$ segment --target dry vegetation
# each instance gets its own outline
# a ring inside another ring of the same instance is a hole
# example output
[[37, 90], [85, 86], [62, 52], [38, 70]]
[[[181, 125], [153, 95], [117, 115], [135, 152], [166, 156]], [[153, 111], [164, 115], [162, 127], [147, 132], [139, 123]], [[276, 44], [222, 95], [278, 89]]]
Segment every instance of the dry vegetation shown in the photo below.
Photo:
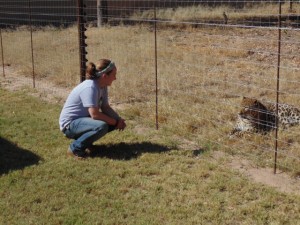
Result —
[[[179, 22], [180, 21], [197, 21], [206, 20], [223, 21], [223, 12], [225, 12], [230, 20], [243, 20], [255, 17], [259, 18], [276, 17], [278, 14], [279, 4], [253, 4], [249, 3], [249, 4], [242, 8], [237, 7], [232, 7], [224, 5], [213, 7], [201, 5], [188, 7], [182, 7], [171, 9], [157, 9], [156, 15], [157, 19]], [[290, 11], [290, 4], [282, 4], [282, 15], [295, 15], [299, 14], [300, 10], [300, 5], [294, 3]], [[145, 11], [138, 11], [133, 14], [131, 18], [136, 20], [145, 19], [154, 19], [154, 13], [153, 9]]]
[[[33, 33], [33, 49], [35, 66], [36, 90], [19, 84], [21, 80], [31, 86], [32, 71], [30, 33], [27, 27], [2, 30], [3, 48], [6, 78], [0, 78], [0, 211], [0, 224], [298, 224], [300, 212], [299, 184], [300, 168], [300, 126], [278, 131], [278, 168], [286, 173], [272, 174], [275, 138], [274, 131], [266, 135], [255, 134], [239, 139], [229, 139], [229, 134], [234, 125], [242, 96], [255, 97], [261, 100], [275, 102], [277, 91], [278, 30], [273, 27], [239, 28], [207, 25], [200, 27], [176, 25], [171, 28], [160, 21], [157, 25], [158, 130], [155, 129], [156, 107], [156, 94], [154, 26], [150, 24], [130, 26], [89, 27], [87, 31], [87, 57], [91, 62], [101, 58], [111, 58], [116, 62], [118, 69], [117, 80], [110, 89], [110, 96], [113, 104], [127, 121], [129, 127], [123, 132], [112, 132], [96, 143], [100, 149], [99, 155], [81, 162], [71, 160], [63, 156], [70, 141], [59, 132], [57, 120], [61, 109], [62, 99], [79, 81], [79, 61], [77, 27], [61, 28], [46, 27], [35, 29]], [[299, 94], [300, 30], [290, 28], [282, 30], [279, 100], [300, 107]], [[231, 9], [218, 8], [213, 15], [217, 21], [224, 10], [232, 18], [235, 12]], [[166, 15], [174, 21], [180, 20], [177, 16], [185, 14], [178, 9], [178, 13]], [[192, 15], [201, 10], [197, 7], [184, 16]], [[51, 103], [42, 101], [50, 94], [56, 96], [50, 99]], [[277, 12], [267, 8], [269, 15]], [[160, 16], [174, 11], [160, 12]], [[41, 98], [33, 98], [28, 94], [37, 95]], [[264, 12], [252, 11], [256, 15]], [[10, 91], [4, 90], [8, 86]]]
[[[59, 29], [52, 27], [43, 27], [45, 28], [38, 29], [33, 32], [33, 47], [34, 61], [35, 77], [38, 79], [44, 78], [51, 79], [51, 81], [58, 85], [65, 86], [73, 85], [80, 80], [78, 78], [74, 80], [75, 77], [78, 77], [78, 46], [77, 30], [75, 27], [68, 29]], [[4, 63], [13, 67], [16, 73], [24, 75], [28, 77], [32, 77], [32, 54], [30, 30], [28, 26], [23, 26], [11, 31], [10, 29], [3, 33], [3, 41]]]
[[[253, 29], [212, 27], [192, 28], [193, 27], [166, 29], [163, 23], [159, 23], [157, 35], [158, 89], [158, 117], [159, 127], [165, 131], [165, 135], [174, 137], [174, 142], [179, 142], [183, 137], [200, 145], [207, 143], [215, 148], [222, 149], [226, 148], [231, 153], [239, 153], [252, 159], [262, 166], [272, 166], [274, 151], [274, 133], [264, 136], [255, 135], [241, 140], [228, 140], [228, 134], [233, 126], [239, 108], [240, 96], [254, 97], [271, 102], [276, 101], [278, 33], [276, 29], [263, 28]], [[155, 128], [155, 66], [154, 37], [153, 26], [143, 25], [136, 26], [121, 26], [97, 28], [90, 27], [87, 32], [88, 53], [87, 57], [91, 62], [103, 57], [113, 59], [118, 65], [118, 80], [111, 89], [112, 102], [120, 104], [130, 103], [131, 113], [145, 119], [143, 124]], [[34, 31], [33, 35], [34, 47], [35, 70], [37, 79], [43, 79], [64, 87], [72, 87], [79, 81], [78, 68], [77, 27], [71, 27], [66, 29], [46, 28]], [[282, 40], [280, 92], [280, 101], [299, 106], [299, 69], [300, 59], [299, 54], [300, 46], [299, 39], [300, 34], [298, 30], [287, 30], [282, 33]], [[30, 34], [26, 28], [3, 32], [5, 63], [10, 65], [21, 74], [31, 76]], [[296, 176], [300, 174], [299, 160], [300, 156], [299, 145], [300, 126], [287, 130], [279, 130], [278, 148], [279, 156], [278, 165], [280, 169], [291, 172]], [[166, 17], [172, 18], [171, 14]], [[219, 14], [218, 8], [215, 12]], [[175, 14], [174, 19], [178, 20]]]
[[[262, 137], [254, 136], [246, 140], [228, 140], [228, 134], [232, 128], [241, 98], [241, 96], [250, 96], [269, 101], [276, 101], [278, 31], [274, 30], [216, 29], [189, 29], [158, 29], [158, 50], [159, 126], [166, 131], [166, 135], [173, 135], [177, 137], [183, 137], [199, 143], [210, 142], [215, 146], [225, 146], [234, 153], [238, 150], [263, 165], [272, 165], [274, 149], [274, 133]], [[117, 27], [119, 28], [90, 29], [88, 34], [93, 47], [89, 56], [93, 58], [97, 57], [96, 53], [100, 52], [117, 60], [120, 68], [120, 81], [113, 90], [114, 101], [126, 103], [130, 102], [136, 113], [143, 118], [155, 118], [155, 88], [154, 39], [153, 32], [146, 27]], [[298, 73], [299, 57], [297, 53], [300, 47], [297, 41], [298, 32], [290, 31], [284, 35], [282, 45], [280, 96], [280, 101], [300, 106], [298, 93], [296, 88], [299, 83]], [[292, 171], [296, 176], [299, 172], [299, 142], [297, 138], [299, 131], [299, 127], [288, 131], [280, 131], [279, 136], [279, 164], [281, 169]], [[100, 33], [105, 33], [105, 39], [99, 39]], [[97, 39], [99, 43], [99, 51], [95, 43]]]

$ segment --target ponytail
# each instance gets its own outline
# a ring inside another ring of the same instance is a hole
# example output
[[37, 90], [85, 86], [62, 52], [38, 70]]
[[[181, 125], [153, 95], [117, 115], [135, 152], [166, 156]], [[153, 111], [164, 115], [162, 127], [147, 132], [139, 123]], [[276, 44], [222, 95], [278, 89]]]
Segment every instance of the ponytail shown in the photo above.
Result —
[[85, 75], [86, 79], [90, 79], [92, 80], [97, 78], [96, 73], [96, 65], [94, 63], [90, 62], [87, 66], [86, 70], [86, 74]]

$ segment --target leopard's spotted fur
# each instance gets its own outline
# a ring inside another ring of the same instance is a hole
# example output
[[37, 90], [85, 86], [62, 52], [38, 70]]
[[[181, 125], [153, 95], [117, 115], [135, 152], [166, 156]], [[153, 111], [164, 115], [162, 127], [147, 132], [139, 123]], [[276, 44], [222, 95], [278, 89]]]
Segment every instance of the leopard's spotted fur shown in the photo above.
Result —
[[[235, 128], [231, 132], [230, 136], [241, 136], [245, 133], [262, 133], [264, 134], [276, 128], [276, 104], [268, 103], [263, 104], [256, 99], [252, 98], [243, 97], [241, 104], [242, 108], [238, 116]], [[278, 120], [278, 125], [284, 128], [300, 124], [300, 110], [292, 105], [284, 104], [278, 104], [278, 115], [277, 122]]]

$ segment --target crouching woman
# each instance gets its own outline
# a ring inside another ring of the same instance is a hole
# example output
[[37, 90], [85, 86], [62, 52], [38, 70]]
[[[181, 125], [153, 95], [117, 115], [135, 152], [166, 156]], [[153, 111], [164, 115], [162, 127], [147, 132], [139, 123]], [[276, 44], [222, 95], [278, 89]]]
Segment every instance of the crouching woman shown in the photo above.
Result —
[[117, 69], [115, 65], [111, 60], [105, 59], [101, 59], [96, 64], [92, 63], [88, 64], [86, 72], [86, 80], [81, 83], [74, 88], [69, 95], [62, 109], [59, 120], [60, 129], [64, 134], [67, 137], [74, 140], [70, 145], [67, 151], [67, 154], [78, 159], [84, 159], [87, 155], [87, 149], [93, 150], [93, 143], [108, 133], [116, 129], [119, 130], [124, 130], [126, 126], [125, 120], [120, 117], [116, 111], [111, 108], [108, 99], [108, 86], [111, 86], [112, 82], [116, 80]]

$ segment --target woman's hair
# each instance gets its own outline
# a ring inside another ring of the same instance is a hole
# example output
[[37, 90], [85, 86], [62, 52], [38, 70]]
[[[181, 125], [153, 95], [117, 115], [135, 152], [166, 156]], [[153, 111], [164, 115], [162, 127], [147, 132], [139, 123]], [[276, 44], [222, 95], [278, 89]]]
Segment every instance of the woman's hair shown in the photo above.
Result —
[[110, 74], [115, 66], [115, 63], [108, 59], [99, 59], [96, 63], [96, 70], [101, 71], [102, 71], [108, 75]]
[[86, 70], [86, 74], [85, 75], [86, 79], [92, 79], [92, 80], [97, 78], [96, 75], [96, 70], [97, 72], [96, 67], [96, 65], [94, 63], [90, 62], [87, 66]]
[[[110, 65], [111, 61], [112, 60], [105, 59], [101, 59], [95, 64], [91, 62], [87, 65], [86, 72], [85, 77], [86, 75], [86, 79], [96, 79], [98, 78], [97, 73], [97, 71], [101, 71], [108, 67]], [[108, 74], [110, 73], [109, 71]]]
[[107, 59], [101, 59], [97, 61], [96, 65], [96, 69], [99, 71], [103, 70], [108, 67], [111, 62], [111, 60]]

